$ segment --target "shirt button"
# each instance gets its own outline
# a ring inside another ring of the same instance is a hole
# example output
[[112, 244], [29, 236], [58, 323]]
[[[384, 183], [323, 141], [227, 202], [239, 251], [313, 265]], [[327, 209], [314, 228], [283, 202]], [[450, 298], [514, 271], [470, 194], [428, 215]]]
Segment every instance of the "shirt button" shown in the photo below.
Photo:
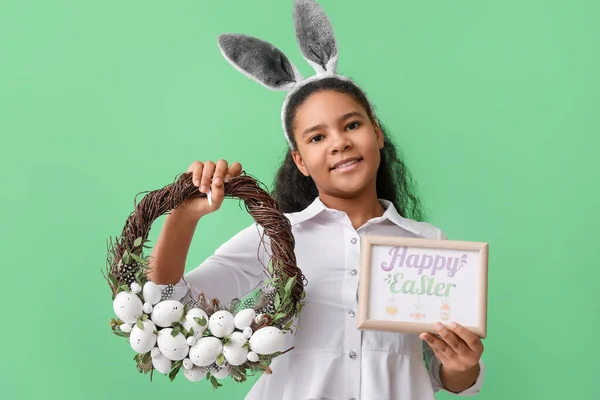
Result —
[[354, 269], [349, 273], [353, 276], [357, 275], [357, 271], [358, 270]]
[[349, 310], [351, 311], [348, 311], [348, 315], [353, 318], [354, 316], [355, 318], [355, 312], [353, 310]]
[[354, 351], [352, 351], [349, 353], [349, 357], [352, 359], [355, 359], [357, 355]]
[[357, 243], [357, 239], [356, 238], [352, 238], [351, 241], [352, 244], [356, 244]]

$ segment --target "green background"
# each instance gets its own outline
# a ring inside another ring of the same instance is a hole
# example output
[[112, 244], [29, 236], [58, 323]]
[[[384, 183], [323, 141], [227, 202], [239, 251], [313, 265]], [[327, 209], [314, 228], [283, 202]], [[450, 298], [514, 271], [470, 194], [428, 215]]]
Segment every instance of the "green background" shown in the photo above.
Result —
[[[217, 393], [204, 381], [194, 384], [181, 377], [173, 383], [157, 374], [153, 383], [136, 371], [129, 345], [111, 334], [107, 322], [113, 316], [108, 286], [102, 277], [108, 237], [119, 235], [137, 193], [162, 188], [196, 160], [225, 158], [240, 161], [247, 171], [269, 185], [286, 149], [278, 118], [283, 94], [270, 92], [238, 73], [224, 61], [215, 43], [219, 33], [234, 31], [266, 38], [285, 51], [306, 77], [312, 71], [300, 56], [293, 33], [292, 0], [171, 1], [4, 1], [0, 1], [0, 119], [3, 222], [0, 227], [2, 252], [2, 310], [0, 386], [2, 399], [59, 398], [63, 399], [200, 398], [241, 399], [251, 386], [227, 382]], [[321, 0], [336, 32], [340, 51], [339, 71], [355, 79], [365, 88], [402, 149], [423, 193], [431, 222], [443, 228], [450, 238], [490, 242], [489, 332], [484, 357], [489, 372], [480, 399], [594, 399], [599, 391], [597, 334], [600, 328], [597, 286], [600, 279], [597, 242], [600, 169], [595, 160], [599, 141], [600, 1], [511, 0], [395, 1]], [[188, 271], [251, 220], [235, 199], [227, 201], [222, 211], [201, 221], [187, 264]], [[154, 242], [164, 219], [155, 222], [151, 238]]]

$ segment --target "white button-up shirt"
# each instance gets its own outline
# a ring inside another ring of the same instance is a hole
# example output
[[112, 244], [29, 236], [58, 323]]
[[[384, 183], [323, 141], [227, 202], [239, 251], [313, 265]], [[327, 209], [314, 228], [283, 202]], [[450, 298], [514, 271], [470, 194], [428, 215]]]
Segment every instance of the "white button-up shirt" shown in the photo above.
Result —
[[[402, 400], [406, 399], [433, 400], [435, 392], [443, 389], [439, 375], [440, 364], [427, 344], [422, 341], [417, 334], [405, 334], [357, 330], [357, 295], [360, 272], [360, 237], [365, 234], [374, 235], [446, 239], [444, 233], [433, 225], [404, 218], [398, 214], [392, 203], [380, 200], [386, 211], [381, 217], [371, 219], [356, 231], [345, 212], [327, 208], [317, 196], [313, 203], [301, 212], [286, 214], [292, 225], [297, 263], [307, 279], [305, 306], [299, 318], [299, 328], [292, 334], [285, 335], [287, 342], [285, 348], [295, 347], [292, 351], [276, 358], [271, 364], [272, 375], [262, 374], [248, 394], [245, 400], [320, 400], [324, 399], [347, 400]], [[175, 287], [174, 298], [181, 299], [187, 294], [196, 297], [201, 291], [210, 298], [217, 298], [224, 303], [255, 290], [265, 280], [264, 267], [268, 261], [267, 249], [260, 244], [261, 227], [254, 224], [240, 232], [216, 250], [214, 254], [196, 268], [186, 274]], [[480, 361], [481, 372], [475, 384], [459, 394], [467, 396], [478, 393], [482, 385], [485, 369]]]

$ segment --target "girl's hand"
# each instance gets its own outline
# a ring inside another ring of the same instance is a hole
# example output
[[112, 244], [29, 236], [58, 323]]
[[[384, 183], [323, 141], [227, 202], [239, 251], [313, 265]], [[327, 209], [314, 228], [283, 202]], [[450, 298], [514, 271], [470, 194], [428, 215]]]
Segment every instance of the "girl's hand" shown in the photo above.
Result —
[[211, 161], [194, 161], [187, 170], [187, 172], [192, 172], [192, 179], [194, 186], [198, 187], [201, 193], [208, 193], [210, 190], [210, 199], [208, 197], [199, 197], [187, 199], [180, 208], [185, 213], [193, 218], [198, 219], [208, 214], [218, 210], [221, 206], [224, 199], [224, 183], [233, 177], [238, 176], [242, 171], [242, 165], [238, 162], [229, 165], [227, 161], [221, 159], [216, 164]]
[[422, 333], [420, 337], [427, 342], [441, 362], [445, 373], [452, 374], [470, 371], [477, 367], [481, 358], [484, 348], [482, 342], [478, 336], [466, 328], [456, 323], [452, 322], [446, 326], [440, 323], [436, 324], [435, 328], [440, 337], [427, 333]]

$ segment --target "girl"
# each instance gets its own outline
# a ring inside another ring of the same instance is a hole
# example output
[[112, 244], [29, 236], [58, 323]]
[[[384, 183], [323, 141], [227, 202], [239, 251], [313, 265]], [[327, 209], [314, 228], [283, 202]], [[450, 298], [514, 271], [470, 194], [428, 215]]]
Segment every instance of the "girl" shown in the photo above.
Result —
[[[418, 198], [411, 192], [408, 173], [390, 140], [375, 117], [364, 93], [352, 83], [332, 77], [307, 84], [292, 97], [285, 120], [296, 149], [289, 151], [277, 175], [274, 196], [290, 221], [296, 244], [296, 259], [309, 283], [306, 288], [306, 302], [296, 334], [287, 336], [286, 348], [295, 347], [292, 351], [275, 359], [272, 364], [273, 374], [261, 376], [246, 399], [268, 400], [341, 399], [388, 400], [405, 399], [433, 399], [433, 393], [441, 389], [464, 395], [476, 394], [480, 390], [483, 376], [480, 359], [484, 347], [478, 337], [463, 327], [439, 327], [439, 337], [430, 334], [414, 335], [357, 330], [356, 323], [360, 235], [368, 234], [431, 238], [446, 238], [438, 227], [401, 216], [405, 214], [419, 215]], [[224, 300], [246, 295], [264, 281], [263, 266], [257, 257], [261, 228], [253, 224], [232, 238], [203, 263], [183, 277], [186, 257], [197, 223], [204, 216], [219, 209], [224, 198], [223, 183], [241, 172], [242, 165], [221, 160], [216, 163], [196, 161], [189, 166], [195, 184], [203, 194], [211, 188], [212, 205], [204, 198], [191, 199], [168, 215], [153, 251], [154, 258], [149, 278], [158, 284], [175, 284], [174, 298], [181, 299], [186, 295], [196, 296], [202, 291], [207, 296]]]
[[[223, 35], [219, 42], [223, 54], [238, 69], [271, 89], [289, 90], [282, 111], [282, 125], [290, 148], [276, 178], [274, 197], [291, 223], [297, 262], [307, 280], [306, 299], [297, 330], [286, 338], [285, 348], [295, 347], [292, 351], [275, 359], [271, 365], [273, 374], [261, 376], [247, 396], [247, 400], [317, 400], [326, 399], [375, 400], [434, 399], [434, 393], [440, 390], [466, 395], [477, 394], [481, 388], [484, 372], [481, 360], [483, 345], [477, 336], [460, 325], [438, 326], [436, 335], [425, 333], [418, 335], [358, 330], [356, 321], [360, 260], [360, 237], [365, 234], [374, 235], [445, 239], [443, 232], [429, 223], [416, 221], [421, 217], [418, 199], [411, 187], [409, 174], [390, 138], [382, 129], [364, 92], [352, 81], [336, 74], [337, 49], [328, 20], [313, 0], [295, 0], [296, 34], [303, 54], [318, 73], [305, 81], [285, 56], [268, 43], [244, 35]], [[205, 216], [220, 209], [224, 196], [224, 182], [242, 172], [241, 164], [221, 161], [192, 162], [188, 170], [200, 192], [210, 194], [212, 204], [205, 198], [190, 199], [168, 215], [153, 251], [148, 278], [159, 285], [173, 285], [172, 298], [185, 302], [202, 292], [209, 298], [216, 298], [224, 302], [249, 294], [264, 282], [263, 265], [267, 265], [269, 252], [261, 246], [262, 228], [255, 223], [235, 235], [199, 266], [184, 275], [186, 257], [197, 224]]]

